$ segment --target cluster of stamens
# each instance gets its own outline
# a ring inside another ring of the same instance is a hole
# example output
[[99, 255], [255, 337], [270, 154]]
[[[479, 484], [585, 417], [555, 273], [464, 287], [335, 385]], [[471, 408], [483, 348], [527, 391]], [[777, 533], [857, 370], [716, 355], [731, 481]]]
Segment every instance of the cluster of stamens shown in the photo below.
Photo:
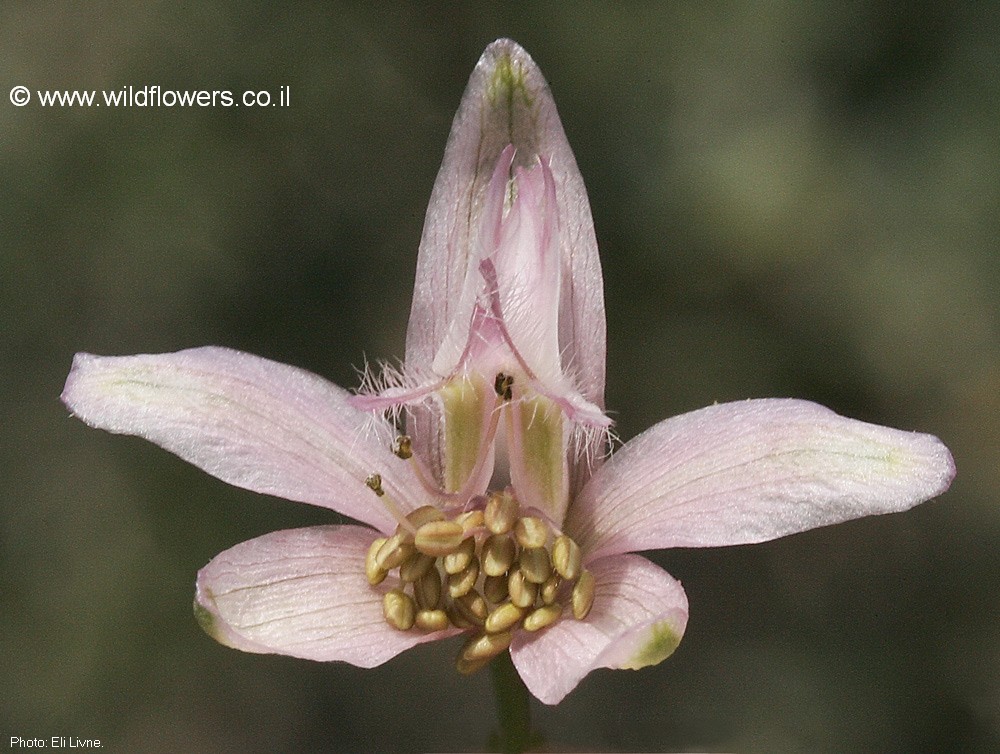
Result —
[[384, 619], [396, 629], [432, 632], [454, 627], [472, 632], [457, 657], [458, 671], [471, 674], [509, 647], [515, 630], [538, 631], [560, 620], [567, 605], [576, 619], [581, 620], [590, 612], [594, 597], [593, 574], [582, 568], [580, 547], [569, 536], [557, 532], [539, 515], [522, 515], [518, 501], [510, 492], [492, 493], [483, 506], [448, 516], [436, 506], [424, 506], [410, 513], [391, 537], [375, 539], [368, 552], [365, 570], [369, 583], [375, 587], [397, 568], [400, 585], [383, 595]]

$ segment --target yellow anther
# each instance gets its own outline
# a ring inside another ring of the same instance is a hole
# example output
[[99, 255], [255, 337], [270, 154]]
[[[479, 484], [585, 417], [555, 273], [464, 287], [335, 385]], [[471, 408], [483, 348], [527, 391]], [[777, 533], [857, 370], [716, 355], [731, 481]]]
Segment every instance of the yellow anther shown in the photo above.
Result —
[[414, 542], [417, 550], [427, 555], [438, 557], [445, 556], [455, 551], [463, 541], [464, 533], [461, 525], [453, 521], [440, 520], [427, 522], [418, 528], [414, 537]]
[[482, 570], [488, 576], [500, 576], [507, 572], [516, 557], [516, 547], [512, 539], [506, 535], [492, 535], [483, 543], [481, 556]]
[[426, 505], [418, 508], [407, 514], [406, 519], [416, 529], [429, 522], [439, 521], [444, 519], [444, 515], [437, 507], [430, 505]]
[[443, 563], [445, 571], [449, 574], [455, 574], [464, 570], [469, 564], [475, 554], [475, 539], [472, 537], [466, 537], [460, 544], [456, 550], [444, 556]]
[[495, 656], [509, 648], [512, 638], [512, 633], [508, 631], [497, 633], [476, 635], [467, 640], [459, 654], [457, 666], [460, 672], [468, 673], [478, 669]]
[[551, 558], [553, 566], [562, 577], [568, 580], [575, 580], [579, 574], [581, 565], [581, 549], [569, 536], [561, 535], [553, 542]]
[[488, 633], [495, 633], [508, 630], [516, 625], [524, 616], [525, 610], [509, 602], [505, 602], [494, 609], [488, 616], [485, 621], [484, 627]]
[[376, 473], [372, 473], [366, 478], [365, 483], [376, 495], [381, 497], [385, 494], [382, 485], [382, 478], [380, 474]]
[[440, 574], [436, 568], [431, 568], [419, 580], [414, 583], [414, 595], [418, 606], [423, 610], [432, 610], [438, 607], [441, 599], [442, 591], [442, 583]]
[[507, 599], [508, 595], [508, 579], [506, 575], [499, 575], [497, 576], [485, 576], [483, 583], [483, 594], [487, 600], [495, 605], [500, 603]]
[[455, 627], [462, 630], [481, 629], [481, 626], [466, 619], [455, 603], [451, 603], [448, 607], [446, 612], [448, 616], [450, 623]]
[[552, 570], [550, 558], [548, 551], [543, 548], [532, 548], [523, 550], [520, 555], [520, 569], [528, 581], [537, 584], [541, 584], [545, 582], [551, 574]]
[[379, 568], [387, 571], [398, 567], [414, 553], [415, 549], [407, 534], [401, 533], [396, 533], [385, 542], [379, 550], [376, 556], [376, 564]]
[[526, 616], [523, 623], [523, 628], [528, 631], [536, 631], [546, 627], [558, 620], [562, 613], [562, 606], [558, 603], [553, 603], [536, 609]]
[[523, 548], [533, 548], [542, 547], [545, 545], [549, 535], [549, 525], [539, 517], [523, 517], [518, 520], [514, 528], [514, 533], [519, 545]]
[[484, 526], [484, 511], [481, 509], [475, 509], [458, 515], [454, 520], [462, 525], [467, 535]]
[[462, 616], [468, 621], [481, 628], [489, 614], [489, 608], [484, 598], [477, 591], [473, 590], [454, 601], [454, 606]]
[[402, 581], [407, 582], [415, 582], [426, 574], [433, 566], [435, 561], [434, 557], [418, 552], [416, 552], [401, 564], [399, 568], [399, 576]]
[[595, 593], [595, 581], [593, 575], [590, 571], [583, 570], [578, 580], [573, 589], [571, 601], [574, 617], [578, 620], [582, 620], [587, 617], [593, 605]]
[[484, 511], [485, 526], [494, 534], [505, 534], [511, 531], [518, 517], [519, 503], [511, 494], [505, 493], [495, 493], [490, 496]]
[[413, 454], [412, 449], [412, 442], [410, 436], [406, 435], [400, 435], [393, 439], [392, 452], [400, 458], [405, 460], [411, 458]]
[[366, 556], [365, 567], [366, 576], [370, 584], [373, 586], [377, 585], [385, 579], [389, 570], [378, 566], [377, 557], [381, 548], [386, 542], [388, 538], [377, 538], [372, 544], [369, 549]]
[[420, 610], [416, 613], [415, 622], [417, 627], [426, 632], [432, 632], [446, 629], [450, 624], [448, 616], [444, 610], [436, 609], [430, 610]]
[[448, 593], [454, 600], [466, 594], [474, 587], [479, 575], [479, 561], [474, 557], [463, 571], [448, 576]]
[[393, 627], [403, 631], [409, 630], [413, 626], [415, 621], [416, 607], [412, 598], [399, 589], [392, 589], [383, 596], [383, 612], [385, 620]]
[[519, 569], [511, 571], [508, 581], [508, 589], [511, 602], [519, 607], [526, 608], [531, 606], [535, 601], [538, 589], [537, 585], [528, 581], [523, 572]]
[[562, 579], [557, 573], [553, 573], [541, 586], [539, 590], [539, 594], [543, 603], [549, 605], [555, 602]]
[[[375, 539], [366, 552], [365, 575], [372, 587], [384, 582], [389, 572], [397, 569], [401, 586], [382, 595], [383, 617], [394, 628], [405, 631], [414, 627], [428, 634], [452, 627], [475, 632], [460, 652], [456, 665], [463, 674], [477, 670], [510, 645], [512, 633], [519, 626], [535, 632], [555, 623], [563, 613], [562, 601], [571, 602], [573, 615], [581, 620], [590, 612], [594, 599], [594, 577], [582, 568], [580, 548], [568, 535], [555, 536], [549, 523], [540, 516], [520, 516], [520, 504], [510, 491], [490, 493], [485, 506], [447, 518], [440, 508], [428, 504], [403, 515], [383, 490], [381, 474], [372, 473], [365, 482], [391, 508], [399, 524], [393, 536]], [[412, 452], [408, 435], [399, 436], [392, 449], [403, 458]], [[470, 504], [481, 504], [481, 496]]]

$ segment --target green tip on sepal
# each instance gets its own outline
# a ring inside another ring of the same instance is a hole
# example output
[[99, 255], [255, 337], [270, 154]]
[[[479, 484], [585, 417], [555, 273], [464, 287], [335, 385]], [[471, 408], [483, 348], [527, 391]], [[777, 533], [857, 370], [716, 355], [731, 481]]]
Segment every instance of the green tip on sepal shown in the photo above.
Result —
[[195, 619], [204, 632], [214, 639], [220, 640], [219, 633], [217, 628], [215, 615], [197, 600], [193, 601], [193, 611]]
[[648, 626], [648, 639], [628, 661], [620, 666], [621, 668], [637, 670], [641, 668], [658, 664], [671, 656], [680, 643], [681, 637], [667, 621], [661, 621]]

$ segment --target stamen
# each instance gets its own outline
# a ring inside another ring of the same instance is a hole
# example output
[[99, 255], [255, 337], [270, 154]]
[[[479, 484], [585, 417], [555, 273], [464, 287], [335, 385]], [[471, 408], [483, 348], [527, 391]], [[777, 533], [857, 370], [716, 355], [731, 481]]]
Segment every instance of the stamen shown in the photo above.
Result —
[[372, 544], [369, 549], [366, 557], [365, 568], [366, 576], [371, 586], [375, 586], [382, 582], [388, 574], [388, 570], [379, 566], [377, 562], [377, 556], [382, 546], [387, 542], [387, 538], [377, 538]]
[[[392, 447], [393, 452], [399, 457], [405, 460], [408, 460], [418, 481], [427, 492], [433, 495], [441, 495], [442, 493], [437, 483], [433, 480], [433, 476], [422, 461], [419, 456], [412, 452], [412, 442], [409, 437], [404, 435], [397, 438]], [[400, 453], [407, 451], [411, 454], [407, 456]], [[401, 444], [404, 437], [406, 441], [406, 445]]]
[[407, 519], [397, 504], [385, 492], [382, 486], [382, 476], [378, 473], [373, 471], [365, 480], [365, 484], [373, 491], [393, 517], [398, 521], [401, 526], [412, 534], [415, 532], [415, 528]]
[[517, 539], [519, 545], [523, 548], [535, 548], [542, 547], [546, 544], [550, 531], [548, 525], [540, 518], [532, 516], [519, 518], [514, 528], [514, 533]]
[[505, 534], [511, 531], [517, 519], [519, 510], [519, 503], [509, 492], [491, 494], [485, 508], [484, 515], [485, 524], [489, 530], [495, 534]]
[[465, 618], [457, 606], [457, 602], [452, 602], [446, 610], [450, 623], [455, 627], [464, 630], [477, 629], [482, 627]]
[[464, 536], [463, 526], [453, 521], [440, 520], [426, 523], [418, 528], [415, 535], [415, 545], [418, 551], [427, 555], [435, 557], [447, 556], [455, 551], [462, 543]]
[[485, 525], [485, 518], [483, 509], [478, 508], [458, 515], [455, 519], [458, 523], [461, 523], [466, 534], [472, 533], [481, 528]]
[[494, 576], [486, 576], [483, 582], [483, 593], [486, 599], [491, 603], [498, 604], [506, 600], [508, 596], [508, 579], [506, 574]]
[[399, 568], [399, 576], [402, 581], [407, 582], [415, 582], [426, 574], [435, 563], [435, 558], [427, 554], [421, 552], [417, 552], [401, 564]]
[[578, 620], [582, 620], [586, 618], [590, 611], [593, 604], [595, 591], [595, 581], [593, 575], [590, 571], [584, 570], [581, 574], [573, 590], [571, 599], [574, 617]]
[[447, 614], [444, 610], [436, 609], [431, 610], [421, 610], [417, 612], [415, 622], [417, 627], [426, 632], [432, 632], [446, 629], [449, 625], [449, 619]]
[[412, 541], [408, 541], [406, 534], [398, 533], [390, 537], [380, 548], [375, 558], [376, 566], [380, 569], [388, 571], [398, 567], [416, 551]]
[[482, 546], [481, 560], [483, 572], [488, 576], [501, 576], [507, 572], [515, 559], [516, 547], [510, 536], [494, 534], [489, 537]]
[[512, 398], [512, 388], [514, 381], [514, 377], [502, 372], [498, 372], [495, 379], [494, 388], [497, 395], [505, 401], [510, 401]]
[[550, 605], [546, 605], [535, 610], [525, 617], [523, 624], [523, 628], [528, 631], [537, 631], [550, 625], [560, 618], [562, 613], [562, 607], [558, 602]]
[[[520, 516], [521, 505], [509, 489], [482, 497], [469, 498], [475, 509], [446, 512], [435, 506], [423, 506], [402, 517], [393, 536], [373, 540], [365, 557], [365, 575], [372, 587], [381, 583], [396, 568], [401, 585], [383, 594], [383, 616], [397, 630], [441, 631], [451, 627], [474, 632], [463, 647], [455, 663], [460, 672], [472, 673], [510, 646], [513, 630], [539, 631], [557, 622], [568, 608], [578, 621], [587, 617], [594, 603], [595, 579], [582, 565], [581, 550], [574, 540], [562, 533], [537, 510], [529, 509], [533, 515]], [[387, 502], [380, 475], [374, 472], [365, 482], [382, 500]]]
[[430, 505], [426, 505], [416, 509], [406, 516], [406, 520], [410, 523], [415, 530], [430, 522], [438, 521], [442, 521], [445, 517], [441, 510], [434, 506]]
[[495, 656], [509, 648], [513, 634], [509, 631], [497, 633], [489, 633], [471, 637], [465, 644], [459, 654], [457, 665], [459, 671], [466, 674], [478, 669], [484, 665]]
[[505, 602], [493, 610], [488, 616], [485, 621], [484, 627], [488, 633], [496, 633], [508, 630], [516, 625], [524, 616], [525, 610], [509, 602]]
[[539, 585], [545, 582], [551, 574], [551, 563], [549, 553], [543, 548], [530, 548], [522, 551], [520, 558], [520, 569], [524, 574], [526, 579], [530, 582]]
[[377, 496], [381, 497], [385, 494], [382, 485], [382, 479], [380, 474], [376, 473], [371, 473], [366, 479], [364, 484], [374, 491]]
[[454, 601], [455, 605], [466, 619], [478, 626], [482, 626], [489, 613], [489, 608], [483, 596], [476, 591], [473, 590]]
[[404, 460], [411, 458], [413, 454], [412, 447], [412, 441], [409, 435], [399, 435], [394, 439], [392, 447], [392, 452], [398, 457]]
[[414, 625], [415, 619], [416, 607], [412, 599], [400, 589], [392, 589], [383, 596], [383, 613], [386, 621], [395, 628], [404, 631], [409, 630]]
[[574, 540], [566, 535], [560, 535], [554, 542], [552, 548], [552, 563], [557, 572], [564, 578], [568, 580], [575, 580], [579, 574], [581, 565], [581, 550]]
[[541, 586], [539, 590], [539, 595], [544, 605], [550, 605], [554, 603], [558, 593], [559, 588], [562, 582], [561, 577], [557, 574], [552, 574]]
[[456, 550], [446, 555], [443, 560], [443, 565], [447, 574], [456, 574], [462, 572], [468, 566], [475, 554], [475, 549], [476, 543], [474, 537], [466, 537]]
[[523, 608], [530, 607], [535, 601], [538, 589], [537, 585], [528, 581], [522, 571], [519, 569], [511, 571], [508, 581], [508, 589], [511, 601], [516, 605]]
[[460, 573], [448, 575], [448, 591], [450, 596], [454, 599], [461, 597], [468, 593], [474, 587], [479, 575], [479, 562], [477, 558], [473, 557], [467, 567]]
[[431, 568], [424, 576], [414, 583], [414, 595], [418, 606], [423, 610], [433, 610], [439, 607], [442, 594], [442, 582], [441, 577], [436, 568]]

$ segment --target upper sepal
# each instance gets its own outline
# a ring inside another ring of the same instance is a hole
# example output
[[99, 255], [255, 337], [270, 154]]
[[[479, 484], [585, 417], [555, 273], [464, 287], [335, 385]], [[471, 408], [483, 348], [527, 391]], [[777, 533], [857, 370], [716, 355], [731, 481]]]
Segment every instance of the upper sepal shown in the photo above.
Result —
[[[512, 40], [500, 39], [486, 48], [471, 76], [455, 119], [431, 197], [420, 246], [406, 348], [406, 367], [411, 374], [430, 375], [441, 347], [456, 323], [468, 333], [469, 281], [478, 283], [483, 227], [498, 210], [497, 202], [489, 202], [491, 182], [499, 166], [509, 173], [503, 180], [544, 167], [545, 183], [538, 182], [542, 201], [553, 205], [542, 229], [552, 234], [545, 253], [558, 256], [543, 266], [556, 268], [558, 274], [546, 278], [557, 286], [557, 302], [551, 299], [556, 315], [557, 348], [547, 358], [561, 360], [562, 371], [570, 375], [579, 406], [592, 405], [603, 411], [606, 343], [602, 275], [586, 189], [560, 122], [548, 85], [532, 58]], [[432, 405], [413, 409], [411, 434], [425, 439], [423, 452], [440, 474], [440, 417]], [[510, 163], [502, 165], [509, 147]]]

